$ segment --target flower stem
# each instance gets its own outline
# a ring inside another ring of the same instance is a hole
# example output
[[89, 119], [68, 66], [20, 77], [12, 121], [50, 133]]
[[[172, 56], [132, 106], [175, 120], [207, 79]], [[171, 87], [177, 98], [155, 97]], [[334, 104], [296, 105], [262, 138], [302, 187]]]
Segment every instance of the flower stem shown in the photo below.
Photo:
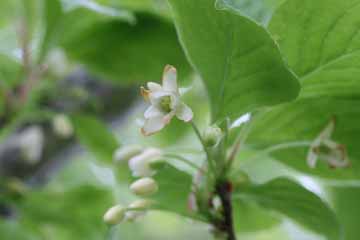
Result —
[[105, 240], [114, 240], [115, 231], [115, 227], [113, 226], [109, 226], [107, 229], [105, 237]]
[[201, 135], [199, 130], [193, 121], [191, 121], [191, 124], [195, 133], [200, 141], [203, 147], [205, 154], [206, 152], [206, 157], [209, 164], [210, 169], [212, 173], [215, 173], [216, 166], [211, 157], [211, 155]]
[[200, 172], [204, 173], [203, 169], [202, 169], [194, 163], [187, 159], [183, 157], [176, 154], [169, 153], [165, 153], [164, 156], [167, 157], [176, 159], [180, 161], [197, 170]]

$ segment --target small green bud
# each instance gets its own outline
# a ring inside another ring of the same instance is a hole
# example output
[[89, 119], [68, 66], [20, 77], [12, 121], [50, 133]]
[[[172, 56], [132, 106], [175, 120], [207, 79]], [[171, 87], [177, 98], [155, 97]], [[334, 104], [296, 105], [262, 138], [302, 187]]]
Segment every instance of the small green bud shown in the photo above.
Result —
[[103, 219], [106, 224], [111, 225], [115, 225], [120, 223], [124, 220], [127, 209], [125, 208], [120, 205], [116, 205], [112, 207], [111, 207], [104, 215]]
[[127, 162], [132, 158], [138, 155], [143, 152], [143, 147], [142, 147], [138, 145], [126, 145], [128, 146], [121, 147], [116, 150], [113, 157], [115, 162], [118, 163]]
[[158, 191], [158, 185], [156, 181], [154, 179], [146, 177], [147, 178], [142, 178], [136, 181], [130, 185], [130, 190], [135, 194], [139, 196], [148, 196], [154, 194]]
[[217, 144], [221, 138], [223, 134], [221, 128], [220, 128], [216, 125], [212, 125], [214, 126], [210, 126], [205, 129], [203, 134], [203, 138], [206, 145], [206, 146], [211, 147]]

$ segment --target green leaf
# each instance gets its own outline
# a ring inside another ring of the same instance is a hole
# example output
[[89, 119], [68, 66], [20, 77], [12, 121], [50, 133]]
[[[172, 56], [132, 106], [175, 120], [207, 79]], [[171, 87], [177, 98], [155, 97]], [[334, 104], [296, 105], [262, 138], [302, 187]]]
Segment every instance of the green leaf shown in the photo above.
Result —
[[253, 185], [245, 186], [234, 193], [234, 199], [241, 199], [245, 201], [252, 201], [264, 208], [278, 212], [292, 219], [307, 228], [317, 233], [325, 235], [329, 239], [337, 240], [342, 239], [342, 230], [332, 210], [316, 195], [291, 180], [284, 178], [278, 178], [261, 185]]
[[121, 7], [136, 12], [145, 12], [159, 15], [168, 19], [171, 19], [171, 13], [170, 11], [166, 0], [155, 0], [157, 1], [151, 0], [114, 0], [110, 3], [112, 3], [112, 5]]
[[4, 55], [0, 53], [0, 79], [1, 83], [0, 88], [1, 89], [5, 87], [13, 87], [17, 84], [18, 84], [21, 79], [20, 77], [21, 71], [21, 64], [8, 56]]
[[299, 77], [302, 85], [302, 91], [297, 102], [274, 108], [270, 111], [254, 126], [255, 130], [249, 140], [251, 144], [266, 146], [295, 141], [312, 141], [326, 125], [332, 117], [336, 117], [337, 123], [333, 139], [347, 148], [352, 166], [347, 169], [330, 170], [324, 163], [319, 163], [316, 169], [312, 170], [305, 164], [308, 147], [283, 149], [273, 154], [276, 158], [297, 169], [315, 175], [328, 178], [337, 178], [358, 179], [360, 175], [360, 143], [358, 139], [360, 131], [358, 121], [360, 114], [358, 106], [360, 94], [359, 61], [360, 54], [358, 50], [360, 43], [358, 32], [360, 17], [357, 13], [360, 8], [360, 1], [340, 1], [332, 0], [312, 1], [293, 0], [285, 3], [278, 9], [270, 23], [270, 31], [276, 39], [290, 66]]
[[116, 19], [126, 21], [130, 23], [134, 23], [135, 22], [135, 18], [133, 14], [129, 11], [125, 9], [118, 8], [114, 8], [110, 6], [101, 4], [97, 1], [91, 0], [59, 0], [63, 3], [65, 10], [70, 11], [72, 11], [76, 9], [86, 9], [100, 15], [106, 16], [107, 17]]
[[103, 123], [95, 117], [86, 115], [74, 114], [71, 118], [77, 137], [82, 144], [99, 160], [104, 162], [111, 163], [112, 161], [114, 151], [120, 146], [117, 140], [104, 123]]
[[262, 25], [267, 26], [272, 16], [278, 7], [287, 0], [217, 0], [217, 8], [225, 8], [233, 10], [244, 16], [249, 18], [257, 22]]
[[102, 221], [105, 211], [114, 204], [112, 193], [101, 188], [89, 185], [83, 185], [75, 188], [64, 190], [57, 190], [46, 188], [43, 190], [30, 193], [23, 201], [18, 204], [19, 211], [21, 215], [21, 224], [24, 226], [30, 226], [41, 231], [46, 226], [54, 231], [55, 239], [71, 239], [75, 235], [82, 239], [101, 239], [105, 235], [107, 227]]
[[344, 225], [345, 239], [348, 240], [357, 240], [360, 233], [358, 222], [359, 217], [360, 213], [359, 203], [360, 199], [360, 189], [358, 183], [357, 186], [351, 187], [343, 187], [345, 186], [337, 187], [333, 187], [329, 190], [331, 190], [331, 197], [333, 201], [335, 211], [338, 217], [340, 222]]
[[[113, 81], [127, 83], [141, 83], [158, 79], [160, 80], [163, 69], [166, 64], [172, 64], [177, 68], [181, 79], [185, 78], [190, 71], [190, 68], [182, 51], [177, 39], [175, 30], [172, 24], [158, 17], [147, 14], [139, 14], [137, 17], [137, 24], [133, 26], [123, 22], [115, 21], [98, 22], [85, 29], [78, 28], [77, 33], [64, 39], [63, 45], [69, 57], [85, 65], [91, 71]], [[78, 17], [83, 16], [79, 13]]]
[[268, 106], [292, 100], [299, 94], [299, 84], [295, 76], [288, 70], [276, 45], [264, 28], [246, 18], [229, 11], [223, 11], [215, 9], [214, 0], [169, 0], [174, 14], [174, 18], [181, 41], [188, 57], [205, 82], [211, 102], [213, 121], [227, 116], [232, 117], [237, 117], [244, 113], [259, 107]]
[[59, 29], [62, 19], [64, 13], [62, 8], [61, 1], [59, 0], [44, 0], [44, 27], [45, 31], [44, 35], [40, 49], [39, 60], [40, 63], [44, 57], [45, 57], [47, 53], [52, 47], [56, 45], [57, 41], [59, 38], [60, 33]]
[[323, 96], [328, 97], [330, 96], [348, 98], [359, 98], [360, 94], [360, 80], [359, 75], [360, 59], [360, 53], [359, 48], [360, 44], [359, 31], [360, 16], [358, 13], [360, 9], [360, 0], [346, 0], [342, 1], [334, 0], [320, 0], [316, 1], [308, 0], [292, 0], [285, 3], [280, 7], [274, 15], [270, 23], [269, 29], [274, 37], [278, 42], [290, 66], [299, 77], [302, 85], [301, 98], [306, 98]]
[[157, 182], [159, 186], [159, 191], [154, 196], [150, 197], [157, 202], [155, 208], [163, 210], [170, 211], [178, 213], [182, 215], [189, 216], [193, 215], [190, 211], [188, 207], [188, 199], [191, 191], [192, 181], [192, 176], [174, 167], [167, 163], [160, 162], [153, 164], [154, 169], [158, 171], [154, 177], [153, 177]]
[[239, 199], [235, 199], [237, 200], [233, 202], [233, 213], [235, 229], [237, 233], [248, 233], [265, 230], [280, 224], [280, 219], [272, 213], [260, 207], [253, 203], [247, 202]]
[[[285, 146], [270, 153], [276, 159], [300, 171], [326, 178], [347, 179], [356, 179], [360, 178], [360, 150], [358, 138], [360, 131], [360, 125], [357, 123], [360, 118], [359, 100], [327, 98], [321, 98], [298, 100], [297, 102], [274, 108], [253, 125], [253, 131], [250, 136], [249, 141], [255, 148], [262, 149], [268, 146]], [[350, 168], [343, 168], [331, 169], [325, 162], [319, 161], [313, 170], [307, 164], [306, 159], [309, 149], [309, 145], [296, 145], [297, 142], [312, 142], [326, 126], [334, 116], [336, 119], [335, 130], [332, 136], [333, 140], [345, 146], [347, 150], [351, 164]], [[290, 147], [294, 142], [296, 147]]]

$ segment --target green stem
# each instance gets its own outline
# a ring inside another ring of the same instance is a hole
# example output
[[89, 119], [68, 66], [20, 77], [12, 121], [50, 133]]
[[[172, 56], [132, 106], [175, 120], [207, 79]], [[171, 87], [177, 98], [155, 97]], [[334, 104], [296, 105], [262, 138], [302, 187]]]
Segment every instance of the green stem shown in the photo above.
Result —
[[193, 121], [191, 121], [191, 124], [195, 133], [200, 141], [203, 147], [204, 152], [206, 153], [207, 163], [208, 161], [211, 172], [215, 174], [216, 167], [215, 164], [212, 159], [211, 156], [210, 152], [209, 152], [204, 140], [203, 139], [199, 130]]
[[115, 232], [115, 227], [113, 226], [109, 226], [107, 229], [106, 233], [105, 240], [114, 240]]
[[197, 170], [200, 172], [203, 172], [203, 169], [202, 169], [194, 163], [187, 159], [179, 155], [170, 153], [165, 153], [164, 156], [167, 157], [176, 159], [180, 161]]

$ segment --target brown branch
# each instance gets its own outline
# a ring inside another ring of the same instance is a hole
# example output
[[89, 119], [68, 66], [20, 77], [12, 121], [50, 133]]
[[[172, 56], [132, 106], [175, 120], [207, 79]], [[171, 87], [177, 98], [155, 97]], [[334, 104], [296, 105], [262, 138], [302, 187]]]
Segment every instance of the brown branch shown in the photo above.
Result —
[[222, 212], [223, 217], [221, 221], [215, 224], [215, 227], [220, 231], [226, 234], [226, 239], [229, 240], [236, 240], [236, 236], [234, 230], [233, 222], [232, 203], [231, 199], [232, 191], [231, 183], [227, 181], [220, 181], [216, 186], [216, 192], [218, 196], [219, 196], [222, 204], [223, 210], [222, 209], [223, 213]]

